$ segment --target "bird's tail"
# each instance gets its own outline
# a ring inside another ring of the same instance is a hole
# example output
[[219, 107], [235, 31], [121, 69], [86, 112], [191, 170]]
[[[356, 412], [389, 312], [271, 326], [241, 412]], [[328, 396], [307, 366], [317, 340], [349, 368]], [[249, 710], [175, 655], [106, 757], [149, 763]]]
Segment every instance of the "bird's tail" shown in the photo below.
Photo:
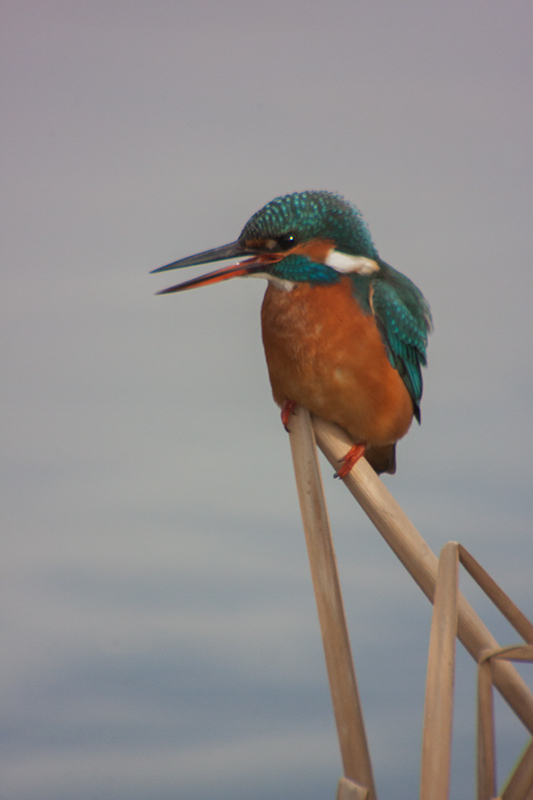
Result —
[[384, 473], [394, 474], [396, 470], [396, 457], [395, 453], [396, 447], [395, 443], [390, 445], [369, 447], [365, 453], [365, 457], [375, 471], [379, 474]]

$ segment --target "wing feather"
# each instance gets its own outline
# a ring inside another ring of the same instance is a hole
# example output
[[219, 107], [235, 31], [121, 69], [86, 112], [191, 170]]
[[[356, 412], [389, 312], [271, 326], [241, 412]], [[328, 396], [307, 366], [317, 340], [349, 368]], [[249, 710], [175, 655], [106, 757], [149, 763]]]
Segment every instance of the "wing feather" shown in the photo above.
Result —
[[383, 339], [392, 366], [397, 369], [405, 384], [413, 401], [414, 414], [420, 422], [420, 402], [423, 390], [423, 382], [421, 368], [426, 365], [426, 352], [428, 335], [432, 327], [431, 313], [428, 304], [420, 291], [411, 280], [384, 262], [379, 261], [380, 271], [374, 275], [371, 284], [370, 306]]

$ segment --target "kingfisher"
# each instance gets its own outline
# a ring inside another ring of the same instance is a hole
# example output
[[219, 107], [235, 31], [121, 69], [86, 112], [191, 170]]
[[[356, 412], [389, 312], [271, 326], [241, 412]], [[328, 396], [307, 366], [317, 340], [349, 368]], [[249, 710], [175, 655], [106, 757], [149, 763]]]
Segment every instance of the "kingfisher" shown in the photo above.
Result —
[[237, 277], [262, 277], [268, 282], [261, 310], [262, 336], [273, 397], [281, 409], [282, 420], [287, 430], [291, 414], [300, 406], [344, 429], [354, 443], [342, 460], [336, 476], [344, 478], [363, 454], [378, 474], [396, 472], [396, 444], [409, 430], [413, 417], [420, 423], [420, 404], [423, 388], [421, 368], [426, 365], [426, 346], [432, 323], [429, 305], [415, 283], [380, 258], [359, 209], [339, 195], [325, 191], [304, 191], [274, 198], [250, 218], [236, 241], [167, 264], [153, 273], [236, 258], [238, 263], [167, 288], [157, 294], [168, 294]]

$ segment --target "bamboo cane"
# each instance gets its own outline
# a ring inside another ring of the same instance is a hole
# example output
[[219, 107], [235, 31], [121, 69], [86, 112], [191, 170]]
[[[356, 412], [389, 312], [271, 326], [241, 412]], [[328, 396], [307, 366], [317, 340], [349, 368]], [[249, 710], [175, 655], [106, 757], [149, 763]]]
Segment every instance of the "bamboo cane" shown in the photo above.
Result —
[[495, 744], [493, 699], [492, 682], [492, 667], [489, 650], [480, 659], [478, 670], [477, 730], [477, 800], [490, 800], [496, 795]]
[[456, 542], [448, 542], [442, 549], [439, 561], [429, 647], [423, 731], [420, 800], [447, 800], [449, 793], [450, 767], [452, 735], [455, 662], [455, 647], [457, 628], [458, 546]]
[[459, 557], [462, 564], [486, 594], [517, 631], [528, 643], [533, 644], [533, 625], [527, 618], [501, 589], [498, 585], [467, 550], [464, 546], [459, 545]]
[[[394, 552], [429, 599], [433, 602], [439, 561], [420, 534], [366, 461], [361, 459], [343, 481]], [[504, 698], [531, 733], [533, 733], [533, 694], [512, 664], [504, 661], [494, 661], [492, 667], [494, 684]], [[458, 637], [476, 662], [485, 648], [498, 649], [499, 645], [461, 593], [458, 593]], [[318, 444], [327, 458], [335, 469], [352, 444], [340, 428], [317, 418], [313, 418], [313, 424]]]
[[344, 777], [339, 780], [337, 791], [336, 800], [368, 800], [368, 789], [365, 788]]
[[290, 419], [290, 439], [297, 486], [325, 655], [328, 676], [345, 777], [359, 785], [360, 790], [368, 789], [368, 800], [376, 800], [372, 769], [357, 686], [337, 569], [336, 561], [322, 485], [314, 436], [309, 413], [306, 409], [299, 407]]
[[533, 738], [526, 748], [509, 780], [505, 789], [502, 794], [502, 800], [533, 800]]
[[[481, 653], [478, 668], [478, 717], [477, 736], [478, 750], [477, 754], [478, 800], [492, 800], [496, 791], [495, 746], [494, 715], [492, 685], [494, 664], [500, 660], [510, 660], [528, 662], [533, 661], [533, 644], [511, 645], [494, 651], [486, 650]], [[519, 760], [510, 778], [506, 789], [502, 796], [504, 800], [526, 800], [529, 791], [533, 800], [533, 753], [530, 746]]]

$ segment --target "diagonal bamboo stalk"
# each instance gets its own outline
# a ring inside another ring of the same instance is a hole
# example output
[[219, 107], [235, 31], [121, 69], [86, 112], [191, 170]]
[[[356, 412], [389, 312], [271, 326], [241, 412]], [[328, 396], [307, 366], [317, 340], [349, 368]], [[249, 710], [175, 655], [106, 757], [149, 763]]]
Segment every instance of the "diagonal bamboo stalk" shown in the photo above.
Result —
[[462, 564], [472, 577], [478, 584], [489, 598], [517, 631], [528, 643], [533, 644], [533, 625], [520, 610], [501, 589], [488, 573], [483, 568], [472, 555], [468, 552], [464, 546], [459, 545], [459, 557]]
[[508, 782], [502, 794], [502, 800], [533, 800], [533, 738], [526, 748]]
[[[420, 534], [366, 461], [362, 458], [344, 479], [346, 485], [394, 552], [429, 599], [433, 602], [439, 561]], [[494, 684], [504, 698], [531, 733], [533, 733], [533, 694], [512, 664], [505, 661], [494, 661], [492, 667]], [[458, 637], [476, 662], [485, 648], [496, 649], [500, 646], [461, 593], [458, 593]], [[319, 447], [335, 469], [352, 444], [340, 428], [317, 418], [313, 418], [313, 425]]]
[[368, 800], [376, 800], [372, 769], [357, 686], [337, 569], [336, 560], [323, 491], [314, 436], [309, 412], [299, 406], [290, 419], [290, 440], [297, 486], [322, 636], [331, 694], [345, 776], [358, 785], [361, 790], [368, 789]]
[[443, 548], [440, 554], [430, 637], [424, 713], [420, 800], [447, 800], [449, 793], [450, 767], [452, 735], [455, 662], [455, 649], [457, 626], [458, 548], [457, 542], [448, 542]]

